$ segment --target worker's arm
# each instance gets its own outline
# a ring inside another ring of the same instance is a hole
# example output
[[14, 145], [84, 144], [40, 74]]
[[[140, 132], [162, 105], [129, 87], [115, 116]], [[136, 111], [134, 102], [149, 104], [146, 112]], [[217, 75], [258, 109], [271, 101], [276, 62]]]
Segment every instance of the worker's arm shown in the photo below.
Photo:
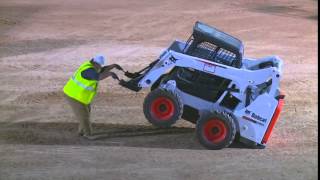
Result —
[[113, 69], [114, 68], [118, 69], [119, 70], [123, 70], [123, 69], [120, 65], [116, 64], [112, 64], [112, 65], [105, 66], [102, 68], [102, 72], [109, 71]]
[[102, 71], [99, 75], [99, 76], [98, 80], [102, 80], [106, 78], [111, 76], [114, 80], [115, 79], [120, 80], [118, 76], [113, 72], [107, 71]]

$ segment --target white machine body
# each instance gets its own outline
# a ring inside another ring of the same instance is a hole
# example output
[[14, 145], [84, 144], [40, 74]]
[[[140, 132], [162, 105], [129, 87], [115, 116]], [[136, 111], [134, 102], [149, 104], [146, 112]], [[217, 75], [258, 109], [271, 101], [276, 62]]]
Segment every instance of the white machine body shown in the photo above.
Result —
[[[283, 62], [278, 56], [271, 56], [259, 59], [242, 58], [242, 66], [238, 68], [233, 67], [192, 56], [183, 53], [183, 50], [188, 43], [176, 40], [172, 45], [161, 54], [158, 61], [144, 76], [138, 83], [138, 87], [145, 88], [151, 87], [163, 74], [170, 72], [173, 68], [178, 67], [187, 68], [191, 70], [197, 70], [231, 80], [229, 86], [237, 89], [239, 91], [231, 91], [230, 94], [240, 100], [239, 104], [232, 110], [224, 109], [232, 113], [237, 121], [237, 130], [240, 134], [240, 136], [260, 144], [264, 144], [263, 139], [270, 123], [273, 117], [279, 102], [276, 97], [280, 95], [280, 91], [279, 88]], [[200, 111], [211, 111], [220, 108], [219, 104], [226, 95], [228, 91], [225, 91], [216, 102], [207, 101], [184, 92], [177, 87], [175, 82], [172, 80], [160, 85], [161, 87], [179, 93], [183, 103], [199, 110]], [[259, 89], [259, 85], [271, 80], [272, 83], [268, 89], [268, 90], [261, 94], [258, 93]], [[276, 66], [259, 69], [258, 65], [265, 62], [271, 62]], [[250, 98], [250, 105], [246, 104], [246, 92], [249, 87], [251, 91]]]

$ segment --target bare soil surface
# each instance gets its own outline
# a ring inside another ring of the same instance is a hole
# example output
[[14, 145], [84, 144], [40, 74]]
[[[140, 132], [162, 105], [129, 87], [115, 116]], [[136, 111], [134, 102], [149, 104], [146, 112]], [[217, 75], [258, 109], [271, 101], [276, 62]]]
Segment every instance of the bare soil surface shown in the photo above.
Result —
[[[47, 0], [37, 1], [1, 0], [0, 7], [0, 179], [164, 179], [265, 179], [318, 179], [318, 58], [318, 1], [308, 0], [274, 0], [256, 1], [252, 0], [224, 1], [143, 0], [139, 1], [119, 0], [115, 1], [107, 0], [83, 0], [71, 1], [59, 0], [51, 1]], [[182, 120], [171, 129], [158, 129], [151, 126], [143, 116], [142, 104], [148, 90], [135, 93], [121, 87], [112, 79], [101, 82], [98, 96], [93, 104], [92, 117], [93, 126], [98, 131], [108, 131], [108, 137], [94, 141], [83, 140], [77, 136], [77, 122], [74, 118], [70, 108], [63, 98], [62, 88], [72, 73], [85, 60], [97, 53], [105, 53], [108, 57], [108, 63], [117, 63], [130, 71], [135, 71], [147, 65], [153, 60], [175, 39], [186, 40], [192, 31], [192, 27], [197, 20], [213, 25], [241, 39], [245, 45], [245, 56], [258, 58], [269, 55], [279, 55], [284, 61], [284, 71], [281, 88], [286, 94], [284, 109], [267, 145], [267, 149], [253, 149], [237, 142], [226, 149], [215, 151], [206, 150], [197, 141], [194, 131], [194, 125]]]

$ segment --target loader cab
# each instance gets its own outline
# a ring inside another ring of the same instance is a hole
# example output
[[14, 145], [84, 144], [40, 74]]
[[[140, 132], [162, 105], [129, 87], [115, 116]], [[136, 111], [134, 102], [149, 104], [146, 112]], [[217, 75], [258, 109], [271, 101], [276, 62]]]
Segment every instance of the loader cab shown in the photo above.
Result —
[[192, 34], [188, 40], [184, 49], [184, 53], [188, 55], [193, 56], [211, 61], [233, 67], [238, 68], [242, 67], [242, 60], [244, 48], [243, 47], [243, 43], [238, 39], [215, 28], [198, 21], [195, 24]]
[[[217, 29], [200, 22], [196, 22], [195, 26], [194, 26], [192, 35], [186, 43], [182, 53], [221, 64], [236, 68], [241, 68], [242, 64], [243, 49], [243, 45], [241, 41]], [[216, 102], [223, 94], [231, 83], [231, 80], [202, 71], [188, 68], [179, 67], [174, 69], [168, 79], [172, 79], [176, 81], [178, 89], [186, 93], [210, 102]], [[235, 104], [229, 105], [221, 104], [232, 111], [235, 108], [238, 102], [233, 103]]]

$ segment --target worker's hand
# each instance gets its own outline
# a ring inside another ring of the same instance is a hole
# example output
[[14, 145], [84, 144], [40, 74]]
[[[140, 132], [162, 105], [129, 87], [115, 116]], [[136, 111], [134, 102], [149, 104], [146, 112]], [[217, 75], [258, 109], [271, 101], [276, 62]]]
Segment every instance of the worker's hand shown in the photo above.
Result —
[[114, 79], [121, 80], [119, 78], [115, 73], [111, 72], [109, 73], [111, 73], [111, 77]]
[[107, 70], [107, 68], [109, 67], [105, 66], [103, 68], [102, 66], [100, 73], [101, 73]]

